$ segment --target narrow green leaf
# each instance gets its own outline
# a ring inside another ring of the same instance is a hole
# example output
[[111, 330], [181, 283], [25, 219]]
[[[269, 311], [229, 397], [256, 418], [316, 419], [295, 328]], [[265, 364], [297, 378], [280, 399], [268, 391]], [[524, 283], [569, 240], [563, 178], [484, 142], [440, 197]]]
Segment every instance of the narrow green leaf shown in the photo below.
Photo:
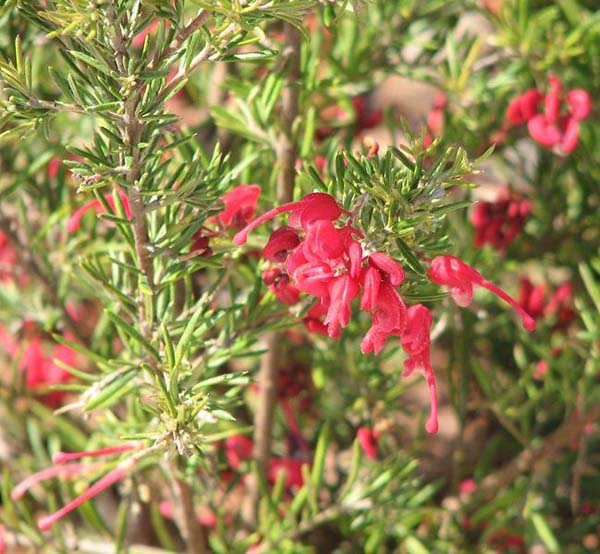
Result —
[[404, 260], [411, 270], [412, 270], [419, 275], [424, 276], [427, 274], [427, 271], [412, 251], [412, 250], [404, 241], [404, 240], [398, 237], [396, 240], [396, 244]]
[[328, 423], [325, 423], [319, 435], [314, 455], [311, 479], [314, 485], [313, 494], [318, 495], [321, 486], [323, 481], [326, 455], [329, 442], [330, 428]]
[[115, 313], [105, 309], [106, 314], [114, 324], [118, 327], [134, 341], [143, 346], [145, 350], [153, 356], [156, 361], [160, 361], [160, 356], [157, 350], [142, 336], [140, 332]]
[[128, 387], [136, 374], [135, 370], [130, 370], [119, 376], [107, 386], [97, 394], [93, 395], [83, 408], [86, 412], [101, 407], [106, 407], [115, 403], [121, 396], [123, 391], [128, 389]]
[[553, 532], [548, 524], [541, 514], [537, 513], [532, 513], [531, 519], [538, 535], [551, 554], [559, 553], [560, 549], [559, 544]]

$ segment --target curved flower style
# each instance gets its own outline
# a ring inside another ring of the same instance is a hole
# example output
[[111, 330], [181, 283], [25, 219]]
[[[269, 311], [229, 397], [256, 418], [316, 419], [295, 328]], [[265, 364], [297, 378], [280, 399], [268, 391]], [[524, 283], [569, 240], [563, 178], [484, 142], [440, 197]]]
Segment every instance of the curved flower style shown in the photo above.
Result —
[[[11, 498], [16, 501], [23, 496], [27, 490], [38, 483], [55, 477], [68, 478], [77, 475], [94, 472], [105, 467], [103, 463], [86, 464], [76, 463], [64, 463], [86, 457], [96, 457], [121, 453], [138, 449], [141, 443], [124, 443], [124, 444], [104, 448], [92, 451], [73, 453], [58, 452], [53, 458], [55, 465], [40, 471], [29, 476], [14, 487], [11, 493]], [[43, 531], [49, 530], [58, 520], [76, 509], [85, 502], [122, 479], [137, 463], [137, 459], [133, 456], [122, 461], [113, 469], [109, 471], [80, 495], [53, 514], [38, 519], [38, 528]]]
[[249, 233], [265, 222], [285, 213], [290, 213], [290, 219], [289, 224], [296, 227], [298, 224], [305, 230], [312, 221], [325, 220], [334, 221], [344, 212], [330, 195], [323, 193], [311, 193], [300, 200], [296, 202], [292, 202], [273, 209], [263, 214], [249, 224], [233, 237], [233, 243], [238, 246], [246, 243]]
[[[93, 210], [99, 213], [105, 213], [106, 211], [104, 206], [100, 200], [97, 198], [85, 204], [75, 211], [67, 223], [67, 232], [72, 233], [78, 231], [81, 225], [81, 220], [88, 211]], [[124, 210], [127, 219], [131, 219], [131, 211], [126, 193], [123, 191], [119, 191], [118, 194]], [[116, 214], [117, 210], [114, 197], [112, 193], [108, 193], [104, 195], [104, 197], [114, 214]]]
[[525, 329], [531, 331], [536, 329], [536, 321], [524, 310], [522, 306], [501, 289], [486, 279], [476, 270], [455, 256], [444, 255], [433, 258], [429, 271], [429, 276], [434, 283], [448, 287], [450, 293], [457, 305], [464, 307], [470, 305], [473, 295], [473, 287], [478, 286], [484, 288], [495, 294], [508, 303], [515, 309], [522, 319], [522, 324]]

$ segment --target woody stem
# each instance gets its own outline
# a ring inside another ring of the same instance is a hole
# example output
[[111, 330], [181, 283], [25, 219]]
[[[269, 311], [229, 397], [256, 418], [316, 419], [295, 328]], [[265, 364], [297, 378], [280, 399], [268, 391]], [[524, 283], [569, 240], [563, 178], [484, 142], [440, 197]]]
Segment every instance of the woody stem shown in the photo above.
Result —
[[[282, 129], [278, 140], [277, 159], [280, 170], [277, 185], [277, 200], [280, 205], [292, 202], [295, 177], [295, 164], [297, 156], [297, 148], [294, 135], [294, 124], [299, 114], [299, 105], [300, 53], [301, 43], [299, 31], [291, 24], [285, 23], [283, 28], [287, 54], [286, 61], [288, 70], [282, 95], [281, 112], [281, 123]], [[262, 359], [258, 382], [258, 399], [254, 425], [254, 442], [253, 457], [261, 479], [266, 482], [271, 449], [273, 424], [276, 396], [276, 385], [280, 347], [282, 338], [280, 334], [274, 332], [268, 334], [266, 338], [267, 351]], [[248, 504], [245, 508], [245, 518], [250, 526], [254, 527], [257, 523], [260, 489], [257, 479], [252, 479], [250, 483]]]

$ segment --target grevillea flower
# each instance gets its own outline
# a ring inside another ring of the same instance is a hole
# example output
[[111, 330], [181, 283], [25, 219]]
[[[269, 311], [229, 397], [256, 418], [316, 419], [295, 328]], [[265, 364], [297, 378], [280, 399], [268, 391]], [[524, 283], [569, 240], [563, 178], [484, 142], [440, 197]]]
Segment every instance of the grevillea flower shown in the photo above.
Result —
[[11, 244], [7, 235], [2, 231], [0, 231], [0, 282], [5, 282], [11, 280], [14, 274], [13, 270], [16, 266], [18, 262], [18, 254]]
[[[303, 485], [302, 468], [303, 465], [308, 465], [308, 462], [289, 458], [275, 458], [270, 460], [267, 472], [267, 479], [272, 484], [276, 482], [281, 471], [285, 471], [286, 475], [285, 482], [285, 487], [290, 488]], [[253, 443], [251, 439], [240, 435], [238, 435], [227, 438], [223, 444], [227, 460], [231, 468], [236, 471], [240, 471], [242, 462], [251, 459], [253, 450]]]
[[546, 287], [542, 284], [534, 285], [528, 278], [524, 277], [520, 281], [520, 288], [518, 301], [519, 303], [527, 313], [537, 320], [543, 316], [545, 308]]
[[545, 315], [549, 317], [556, 316], [557, 320], [556, 327], [562, 327], [568, 325], [571, 321], [577, 317], [577, 312], [570, 306], [573, 296], [573, 288], [571, 282], [567, 281], [559, 285], [551, 296], [545, 309]]
[[478, 247], [488, 244], [502, 252], [515, 238], [524, 226], [525, 222], [531, 211], [531, 201], [521, 198], [506, 187], [502, 190], [498, 199], [493, 202], [481, 202], [477, 203], [471, 214], [471, 222], [475, 229], [474, 244]]
[[361, 95], [353, 98], [352, 101], [355, 117], [356, 127], [355, 133], [357, 134], [363, 131], [379, 125], [383, 119], [383, 113], [381, 109], [374, 110], [370, 104], [368, 95]]
[[269, 261], [278, 262], [284, 262], [287, 258], [290, 252], [296, 248], [300, 243], [300, 238], [298, 232], [294, 229], [286, 225], [275, 230], [271, 235], [268, 242], [263, 250], [263, 257]]
[[29, 476], [14, 487], [11, 493], [12, 500], [17, 500], [23, 497], [30, 488], [41, 482], [54, 478], [59, 478], [66, 479], [83, 474], [89, 474], [101, 468], [103, 464], [79, 464], [57, 465], [51, 466]]
[[[64, 463], [86, 457], [96, 457], [126, 452], [138, 449], [141, 443], [126, 443], [122, 445], [113, 446], [86, 452], [70, 453], [59, 452], [53, 458], [55, 465], [31, 475], [15, 486], [11, 493], [11, 499], [16, 500], [22, 497], [29, 488], [42, 481], [53, 478], [68, 478], [86, 473], [94, 472], [105, 466], [101, 463], [88, 464], [74, 463]], [[120, 480], [136, 465], [137, 460], [134, 456], [121, 462], [113, 469], [109, 471], [79, 496], [51, 515], [43, 517], [38, 520], [38, 527], [43, 531], [50, 529], [58, 520], [76, 509], [85, 502]]]
[[379, 433], [375, 430], [365, 426], [358, 428], [356, 436], [365, 455], [370, 459], [377, 459], [379, 455], [378, 448], [378, 443]]
[[[207, 506], [199, 506], [196, 511], [196, 519], [197, 523], [209, 529], [212, 529], [216, 527], [218, 523], [218, 516]], [[163, 501], [159, 503], [159, 511], [162, 516], [168, 519], [175, 519], [175, 508], [172, 502], [168, 501]], [[227, 513], [224, 518], [224, 522], [227, 524], [231, 524], [233, 517], [231, 513]]]
[[[266, 270], [262, 277], [272, 290], [286, 303], [299, 300], [299, 292], [317, 298], [303, 320], [309, 331], [339, 338], [342, 329], [348, 325], [351, 318], [353, 301], [360, 296], [359, 308], [371, 315], [371, 326], [361, 342], [361, 352], [379, 354], [390, 336], [403, 337], [410, 358], [405, 365], [406, 370], [422, 369], [430, 382], [434, 377], [429, 362], [429, 342], [422, 339], [423, 317], [416, 315], [410, 319], [414, 329], [407, 328], [407, 308], [396, 289], [405, 279], [404, 271], [397, 262], [381, 251], [365, 255], [359, 241], [363, 234], [349, 224], [339, 227], [334, 223], [344, 212], [330, 195], [315, 192], [299, 200], [269, 211], [250, 223], [234, 237], [235, 244], [243, 244], [251, 231], [261, 224], [281, 214], [290, 213], [288, 225], [273, 232], [263, 252], [266, 259], [281, 266]], [[435, 432], [437, 425], [429, 422], [426, 429], [430, 432]], [[419, 350], [414, 337], [419, 337]], [[435, 384], [429, 386], [435, 393]], [[414, 314], [421, 313], [419, 308]]]
[[421, 371], [426, 379], [428, 385], [430, 398], [430, 414], [425, 426], [427, 432], [434, 434], [439, 430], [438, 417], [438, 405], [436, 384], [434, 371], [431, 365], [430, 356], [430, 332], [432, 321], [431, 313], [425, 306], [418, 304], [408, 308], [406, 314], [407, 322], [406, 329], [401, 337], [402, 346], [409, 358], [404, 362], [404, 376], [409, 376], [415, 371]]
[[545, 376], [548, 372], [549, 368], [549, 364], [546, 360], [542, 359], [537, 363], [532, 377], [536, 380], [541, 381]]
[[[154, 19], [132, 39], [132, 44], [134, 48], [142, 48], [144, 44], [145, 40], [147, 36], [153, 34], [157, 29], [160, 23], [160, 19]], [[167, 29], [170, 25], [170, 22], [166, 19], [165, 21]]]
[[[35, 336], [28, 343], [21, 358], [19, 367], [25, 374], [25, 380], [27, 388], [34, 393], [41, 395], [41, 400], [48, 405], [54, 407], [60, 404], [64, 396], [63, 391], [49, 391], [48, 388], [52, 385], [56, 385], [68, 382], [71, 378], [71, 374], [56, 364], [54, 360], [58, 360], [72, 367], [76, 364], [76, 354], [71, 348], [62, 344], [56, 345], [48, 356], [45, 352], [44, 344], [39, 336]], [[73, 337], [69, 333], [64, 336], [71, 341]]]
[[310, 466], [309, 462], [305, 461], [288, 458], [270, 459], [267, 474], [267, 478], [270, 483], [274, 484], [278, 479], [280, 473], [285, 472], [285, 478], [284, 485], [286, 489], [299, 488], [303, 486], [304, 482], [302, 471], [302, 466]]
[[588, 117], [591, 111], [591, 99], [589, 94], [586, 90], [577, 88], [564, 93], [561, 80], [551, 74], [548, 78], [549, 88], [548, 94], [544, 95], [536, 89], [531, 89], [512, 100], [507, 109], [507, 120], [510, 125], [518, 125], [527, 123], [529, 134], [537, 142], [543, 146], [550, 148], [556, 147], [565, 154], [575, 150], [579, 137], [580, 122]]
[[568, 281], [562, 283], [553, 291], [547, 300], [547, 287], [543, 284], [535, 285], [527, 278], [522, 278], [520, 284], [519, 303], [530, 315], [536, 319], [544, 318], [555, 319], [555, 329], [560, 329], [566, 326], [570, 323], [577, 317], [577, 313], [572, 306], [572, 299], [573, 295], [572, 284]]
[[224, 210], [219, 214], [207, 220], [207, 224], [217, 222], [223, 227], [240, 229], [247, 225], [254, 216], [258, 199], [261, 193], [261, 188], [257, 185], [249, 185], [241, 184], [220, 197], [225, 206]]
[[530, 89], [518, 96], [511, 101], [507, 109], [506, 117], [508, 122], [512, 125], [520, 125], [529, 121], [532, 117], [536, 115], [538, 110], [538, 105], [543, 101], [543, 95], [536, 89]]
[[59, 169], [60, 169], [61, 161], [58, 157], [54, 156], [49, 162], [47, 168], [48, 177], [51, 179], [55, 179], [58, 175]]
[[463, 495], [469, 495], [473, 493], [477, 489], [477, 485], [475, 481], [472, 479], [465, 479], [460, 483], [459, 488], [459, 492]]
[[[75, 211], [67, 223], [67, 232], [72, 233], [78, 231], [80, 228], [82, 218], [88, 211], [93, 210], [99, 213], [105, 213], [106, 211], [102, 202], [97, 198], [87, 203]], [[127, 219], [131, 219], [131, 211], [126, 193], [123, 191], [119, 191], [118, 194]], [[108, 193], [103, 196], [114, 214], [118, 214], [114, 197], [112, 193]]]
[[284, 271], [279, 268], [270, 268], [263, 272], [262, 277], [264, 282], [272, 292], [273, 292], [280, 302], [287, 305], [292, 305], [297, 304], [300, 300], [300, 293], [296, 287], [292, 285], [289, 275]]
[[447, 96], [443, 93], [439, 92], [434, 98], [432, 110], [428, 113], [426, 125], [427, 129], [427, 133], [425, 137], [423, 145], [427, 147], [433, 142], [433, 138], [441, 136], [443, 130], [445, 115], [445, 110], [447, 103]]
[[474, 287], [478, 286], [486, 289], [495, 294], [508, 303], [515, 309], [522, 319], [522, 324], [525, 329], [532, 331], [536, 328], [535, 320], [512, 298], [500, 288], [486, 279], [476, 270], [455, 256], [442, 255], [433, 259], [429, 271], [429, 275], [432, 282], [448, 287], [450, 293], [457, 305], [464, 307], [468, 306], [472, 300]]
[[224, 445], [225, 455], [231, 468], [237, 471], [240, 467], [242, 462], [251, 458], [253, 450], [253, 444], [252, 440], [242, 435], [236, 435], [229, 437], [225, 440]]

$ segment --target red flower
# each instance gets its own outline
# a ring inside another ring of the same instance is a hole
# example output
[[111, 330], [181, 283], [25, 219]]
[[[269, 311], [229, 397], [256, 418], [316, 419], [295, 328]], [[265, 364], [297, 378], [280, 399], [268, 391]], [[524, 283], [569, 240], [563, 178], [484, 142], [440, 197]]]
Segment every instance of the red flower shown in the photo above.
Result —
[[351, 312], [350, 302], [359, 294], [359, 284], [347, 273], [331, 279], [329, 286], [329, 307], [323, 323], [327, 326], [329, 336], [334, 337], [338, 337], [340, 333], [340, 329], [347, 326], [350, 320]]
[[433, 258], [429, 271], [429, 276], [434, 283], [448, 287], [450, 293], [457, 305], [465, 307], [471, 303], [473, 295], [473, 287], [478, 286], [484, 288], [495, 294], [512, 306], [521, 317], [524, 328], [532, 332], [536, 327], [535, 320], [513, 299], [501, 289], [483, 277], [479, 272], [456, 257], [444, 255]]
[[442, 134], [445, 116], [445, 110], [447, 103], [447, 98], [445, 94], [440, 92], [435, 97], [433, 103], [433, 109], [428, 113], [426, 122], [427, 132], [423, 145], [427, 148], [433, 141], [433, 137], [438, 137]]
[[302, 467], [310, 465], [308, 462], [289, 458], [283, 458], [279, 459], [272, 459], [269, 463], [267, 477], [270, 483], [274, 484], [277, 480], [280, 473], [285, 471], [285, 488], [299, 488], [303, 486], [304, 482], [302, 474]]
[[378, 446], [377, 442], [379, 437], [379, 433], [371, 428], [365, 427], [360, 427], [357, 432], [356, 436], [363, 451], [368, 459], [377, 459], [379, 454], [378, 451]]
[[[527, 123], [530, 136], [541, 145], [550, 148], [557, 147], [564, 153], [568, 153], [574, 150], [578, 142], [580, 121], [588, 117], [591, 110], [591, 100], [588, 92], [582, 89], [573, 89], [564, 94], [562, 82], [556, 77], [552, 75], [548, 76], [549, 91], [544, 97], [537, 89], [531, 89], [514, 99], [509, 105], [507, 112], [507, 119], [512, 126]], [[543, 104], [543, 112], [539, 112], [540, 104]]]
[[253, 450], [253, 443], [251, 439], [241, 435], [234, 435], [226, 439], [224, 444], [225, 450], [225, 455], [231, 468], [238, 471], [242, 462], [251, 458]]
[[528, 122], [537, 112], [538, 106], [543, 99], [541, 92], [536, 89], [529, 89], [524, 93], [511, 101], [507, 109], [506, 117], [509, 123], [513, 125], [519, 125]]
[[545, 305], [546, 287], [543, 285], [534, 285], [528, 278], [524, 277], [520, 281], [519, 303], [528, 314], [532, 316], [536, 320], [543, 316]]
[[[82, 218], [88, 211], [93, 210], [99, 213], [105, 213], [105, 207], [99, 199], [94, 199], [81, 207], [75, 211], [67, 223], [67, 232], [70, 233], [78, 231], [80, 227]], [[117, 191], [127, 219], [131, 219], [131, 212], [127, 196], [124, 191]], [[114, 197], [112, 193], [108, 193], [103, 196], [114, 214], [117, 214], [117, 210]]]
[[[65, 393], [61, 391], [48, 391], [49, 386], [65, 383], [71, 379], [71, 375], [65, 370], [57, 365], [54, 360], [59, 360], [70, 366], [75, 366], [75, 352], [67, 346], [61, 344], [57, 345], [49, 356], [44, 353], [44, 348], [40, 337], [36, 336], [29, 342], [22, 355], [19, 367], [25, 374], [26, 385], [29, 390], [40, 395], [43, 402], [51, 406], [56, 406], [61, 403]], [[66, 336], [70, 340], [74, 337]]]
[[300, 239], [297, 231], [292, 228], [287, 226], [283, 226], [275, 230], [271, 235], [267, 244], [263, 250], [263, 257], [269, 261], [278, 262], [284, 262], [287, 258], [290, 252], [294, 250], [300, 243]]
[[289, 275], [280, 269], [278, 268], [272, 268], [265, 271], [262, 276], [264, 282], [268, 287], [283, 304], [290, 305], [297, 304], [300, 300], [300, 295], [298, 289], [291, 284]]
[[356, 134], [357, 134], [364, 130], [369, 129], [378, 125], [383, 121], [383, 113], [381, 109], [373, 110], [370, 104], [368, 95], [360, 95], [362, 96], [357, 96], [352, 99], [352, 104], [355, 113], [356, 129]]
[[571, 300], [573, 295], [572, 284], [568, 281], [564, 282], [557, 287], [546, 303], [546, 295], [547, 291], [546, 286], [542, 284], [534, 286], [528, 278], [522, 278], [519, 299], [519, 303], [530, 315], [536, 319], [543, 317], [550, 318], [556, 318], [555, 329], [559, 329], [566, 326], [577, 317], [577, 313], [571, 306]]
[[465, 479], [460, 483], [459, 488], [459, 492], [464, 495], [469, 495], [473, 493], [477, 488], [477, 486], [476, 482], [472, 479]]
[[14, 274], [13, 270], [18, 262], [18, 257], [17, 252], [10, 243], [7, 235], [2, 231], [0, 231], [0, 282], [5, 282], [11, 280]]
[[403, 348], [409, 357], [404, 363], [404, 371], [403, 376], [410, 376], [415, 370], [422, 372], [427, 381], [430, 398], [430, 414], [425, 426], [426, 431], [432, 434], [436, 434], [439, 428], [437, 415], [438, 411], [438, 405], [435, 375], [430, 360], [430, 332], [432, 320], [431, 312], [425, 306], [418, 304], [408, 308], [406, 313], [407, 319], [406, 329], [400, 338]]
[[217, 220], [222, 226], [235, 228], [239, 229], [244, 227], [254, 216], [258, 199], [262, 189], [257, 185], [246, 185], [242, 184], [220, 197], [225, 205], [225, 209], [212, 220]]
[[502, 190], [498, 199], [493, 202], [478, 202], [471, 214], [471, 222], [475, 228], [475, 246], [480, 247], [487, 243], [502, 252], [514, 239], [523, 227], [527, 217], [531, 211], [531, 202], [521, 198], [506, 187]]
[[[135, 48], [142, 48], [144, 44], [146, 38], [149, 34], [153, 34], [157, 29], [160, 23], [160, 19], [154, 19], [132, 39], [132, 46]], [[170, 25], [170, 21], [165, 20], [167, 29]]]

